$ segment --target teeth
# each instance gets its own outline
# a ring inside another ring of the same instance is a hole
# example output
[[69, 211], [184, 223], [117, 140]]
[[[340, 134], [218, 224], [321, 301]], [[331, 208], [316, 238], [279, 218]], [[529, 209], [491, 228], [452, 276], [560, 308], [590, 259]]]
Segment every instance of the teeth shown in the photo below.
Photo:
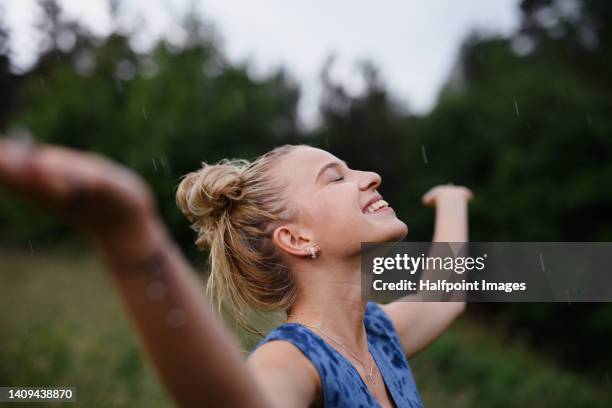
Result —
[[366, 213], [372, 213], [383, 207], [389, 206], [388, 205], [388, 203], [384, 200], [381, 199], [369, 205], [365, 210]]

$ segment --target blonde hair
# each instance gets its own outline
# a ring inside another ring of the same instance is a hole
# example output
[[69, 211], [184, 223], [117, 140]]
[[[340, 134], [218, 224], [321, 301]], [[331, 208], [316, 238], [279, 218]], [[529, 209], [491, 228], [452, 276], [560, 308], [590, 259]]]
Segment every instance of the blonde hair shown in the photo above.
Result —
[[272, 233], [279, 223], [293, 219], [296, 215], [295, 209], [290, 207], [286, 191], [286, 180], [272, 177], [270, 171], [281, 158], [302, 145], [285, 144], [270, 151], [251, 162], [244, 159], [224, 159], [214, 164], [202, 163], [202, 168], [183, 176], [176, 192], [176, 203], [182, 212], [192, 224], [191, 228], [197, 232], [196, 245], [201, 249], [210, 249], [209, 261], [210, 273], [206, 287], [207, 294], [221, 311], [224, 306], [229, 306], [234, 319], [245, 330], [260, 333], [248, 324], [244, 313], [250, 309], [265, 311], [286, 310], [295, 302], [296, 288], [292, 273], [283, 263], [275, 245], [272, 241]]

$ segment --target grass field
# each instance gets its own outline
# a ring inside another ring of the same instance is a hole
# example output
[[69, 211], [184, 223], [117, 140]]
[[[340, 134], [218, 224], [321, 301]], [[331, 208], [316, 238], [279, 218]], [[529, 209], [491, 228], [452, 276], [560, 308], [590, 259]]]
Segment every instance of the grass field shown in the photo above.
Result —
[[[0, 307], [2, 311], [0, 322], [0, 386], [76, 386], [77, 402], [67, 406], [84, 407], [172, 407], [172, 401], [160, 386], [150, 365], [139, 349], [137, 338], [125, 316], [111, 282], [102, 265], [90, 253], [63, 255], [34, 252], [2, 251], [0, 255]], [[517, 341], [511, 341], [492, 331], [466, 319], [462, 319], [426, 351], [411, 360], [413, 372], [427, 407], [612, 407], [612, 390], [604, 384], [594, 384], [545, 360]], [[32, 403], [23, 406], [46, 406]], [[12, 403], [4, 406], [16, 407], [20, 405]], [[252, 338], [246, 344], [254, 343]]]

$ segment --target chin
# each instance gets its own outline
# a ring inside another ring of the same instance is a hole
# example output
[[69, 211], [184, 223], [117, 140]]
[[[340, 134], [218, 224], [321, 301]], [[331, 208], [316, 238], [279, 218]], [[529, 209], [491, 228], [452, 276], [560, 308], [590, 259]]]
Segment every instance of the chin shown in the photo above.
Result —
[[398, 220], [401, 225], [402, 226], [398, 226], [397, 231], [398, 232], [392, 236], [394, 237], [389, 240], [390, 241], [401, 241], [407, 236], [408, 232], [408, 226], [404, 223], [403, 222]]
[[406, 224], [398, 219], [396, 219], [392, 224], [380, 229], [380, 233], [379, 233], [371, 237], [373, 238], [366, 242], [395, 242], [403, 240], [407, 236], [408, 232], [408, 228]]

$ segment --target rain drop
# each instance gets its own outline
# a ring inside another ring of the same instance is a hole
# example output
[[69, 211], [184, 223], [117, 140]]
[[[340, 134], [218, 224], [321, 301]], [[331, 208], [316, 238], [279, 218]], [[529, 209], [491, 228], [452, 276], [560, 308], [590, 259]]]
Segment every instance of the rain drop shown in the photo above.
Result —
[[423, 145], [421, 145], [421, 151], [424, 163], [427, 164], [428, 164], [428, 158], [426, 152], [425, 146]]

